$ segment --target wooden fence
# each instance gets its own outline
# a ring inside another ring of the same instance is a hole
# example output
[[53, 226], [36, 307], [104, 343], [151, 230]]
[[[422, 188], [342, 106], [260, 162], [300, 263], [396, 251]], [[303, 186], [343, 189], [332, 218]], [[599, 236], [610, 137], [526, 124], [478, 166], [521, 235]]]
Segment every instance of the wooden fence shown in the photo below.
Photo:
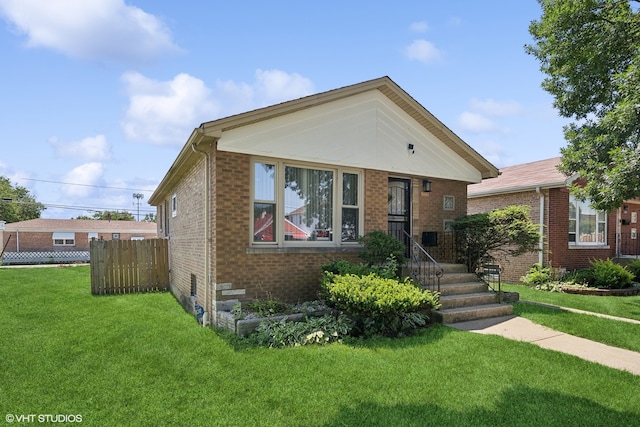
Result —
[[120, 294], [155, 291], [165, 291], [169, 289], [168, 247], [168, 241], [164, 239], [150, 239], [146, 240], [91, 240], [90, 245], [91, 289], [93, 295]]

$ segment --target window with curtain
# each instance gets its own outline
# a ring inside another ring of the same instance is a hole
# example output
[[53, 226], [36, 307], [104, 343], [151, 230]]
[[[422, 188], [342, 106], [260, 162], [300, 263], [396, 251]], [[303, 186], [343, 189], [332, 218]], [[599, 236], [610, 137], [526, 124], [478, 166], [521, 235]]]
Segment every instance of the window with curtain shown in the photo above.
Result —
[[287, 164], [283, 161], [268, 162], [255, 160], [252, 165], [253, 183], [252, 241], [256, 244], [294, 245], [299, 244], [337, 245], [356, 242], [361, 233], [362, 197], [362, 181], [360, 172], [318, 167], [307, 167], [291, 164]]
[[254, 220], [253, 227], [253, 242], [275, 242], [276, 229], [274, 216], [276, 203], [275, 198], [275, 176], [276, 168], [274, 164], [262, 163], [256, 162], [254, 165], [254, 193], [253, 216]]
[[606, 212], [593, 209], [590, 205], [590, 201], [581, 202], [573, 196], [570, 196], [569, 205], [569, 243], [575, 245], [602, 245], [606, 244], [606, 237], [607, 217]]

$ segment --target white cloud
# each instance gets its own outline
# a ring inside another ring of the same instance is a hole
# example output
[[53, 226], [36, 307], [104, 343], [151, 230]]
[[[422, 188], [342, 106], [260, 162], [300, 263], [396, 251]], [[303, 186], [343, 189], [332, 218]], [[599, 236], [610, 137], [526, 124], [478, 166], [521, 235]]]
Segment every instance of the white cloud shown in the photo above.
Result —
[[214, 92], [206, 86], [204, 82], [187, 74], [180, 74], [169, 81], [158, 81], [150, 79], [138, 73], [128, 73], [121, 76], [129, 96], [129, 105], [122, 123], [122, 127], [127, 138], [160, 145], [183, 144], [194, 129], [203, 122], [312, 94], [314, 90], [312, 82], [296, 73], [291, 74], [278, 70], [256, 70], [254, 83], [227, 81], [218, 81]]
[[460, 114], [456, 122], [463, 130], [477, 133], [500, 132], [508, 132], [506, 128], [497, 124], [492, 118], [501, 118], [520, 115], [525, 112], [525, 108], [519, 103], [512, 101], [504, 101], [500, 102], [490, 98], [483, 100], [472, 98], [469, 102], [470, 111], [466, 111]]
[[441, 58], [442, 55], [440, 50], [436, 48], [434, 44], [426, 40], [422, 39], [418, 39], [413, 41], [410, 45], [405, 48], [405, 55], [411, 60], [416, 60], [423, 63], [428, 65]]
[[278, 70], [262, 70], [258, 69], [256, 72], [256, 92], [261, 101], [270, 104], [281, 102], [298, 98], [309, 95], [313, 92], [313, 85], [311, 80], [303, 77], [296, 73], [291, 74]]
[[486, 117], [480, 114], [465, 111], [457, 118], [457, 123], [463, 130], [468, 131], [479, 133], [490, 132], [494, 132], [499, 130], [499, 128], [493, 121]]
[[104, 171], [104, 164], [97, 162], [90, 162], [77, 167], [73, 169], [63, 176], [62, 181], [74, 184], [83, 184], [81, 185], [63, 185], [61, 190], [65, 196], [74, 197], [88, 197], [95, 189], [89, 186], [95, 185], [99, 183]]
[[86, 161], [90, 161], [94, 160], [101, 161], [110, 159], [111, 156], [110, 147], [104, 135], [97, 135], [93, 137], [88, 137], [79, 141], [65, 142], [61, 141], [54, 137], [48, 141], [55, 147], [57, 155], [61, 157], [74, 158]]
[[157, 18], [136, 7], [126, 5], [123, 0], [92, 0], [88, 1], [68, 0], [1, 0], [0, 5], [0, 13], [13, 24], [18, 32], [27, 35], [27, 47], [41, 47], [53, 49], [75, 58], [94, 60], [112, 60], [138, 64], [152, 61], [163, 55], [178, 52], [182, 50], [174, 44], [169, 29]]
[[490, 98], [485, 100], [480, 100], [476, 98], [470, 99], [470, 106], [472, 110], [493, 117], [500, 117], [518, 115], [524, 112], [525, 110], [523, 106], [517, 102], [511, 101], [498, 102]]
[[184, 73], [178, 75], [169, 81], [158, 81], [150, 79], [138, 73], [127, 73], [122, 76], [122, 80], [130, 97], [125, 117], [121, 123], [125, 134], [129, 139], [147, 142], [160, 145], [177, 144], [183, 144], [194, 128], [204, 121], [210, 120], [218, 113], [219, 108], [212, 99], [211, 91], [201, 80]]
[[410, 24], [410, 31], [418, 33], [422, 33], [427, 32], [429, 28], [427, 23], [423, 21], [419, 21], [421, 22], [414, 22]]

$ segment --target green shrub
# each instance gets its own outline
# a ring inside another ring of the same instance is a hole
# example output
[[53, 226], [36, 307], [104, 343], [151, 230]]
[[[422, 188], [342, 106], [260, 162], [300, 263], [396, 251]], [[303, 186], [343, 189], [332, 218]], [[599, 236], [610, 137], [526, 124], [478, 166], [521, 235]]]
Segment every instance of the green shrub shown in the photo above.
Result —
[[527, 285], [532, 286], [541, 285], [546, 283], [552, 280], [553, 276], [551, 268], [547, 267], [543, 267], [540, 263], [535, 263], [528, 271], [525, 276], [521, 277], [521, 282]]
[[259, 317], [266, 317], [287, 312], [289, 306], [285, 303], [271, 299], [266, 300], [257, 300], [252, 302], [246, 303], [247, 309]]
[[608, 259], [606, 260], [595, 260], [591, 261], [591, 267], [594, 279], [594, 287], [615, 289], [624, 288], [630, 286], [634, 275], [623, 266], [615, 263]]
[[381, 265], [386, 263], [390, 257], [395, 259], [400, 265], [404, 264], [407, 260], [405, 256], [406, 248], [404, 244], [395, 237], [380, 230], [375, 230], [359, 238], [359, 242], [363, 245], [364, 249], [359, 256], [369, 265]]
[[316, 344], [325, 344], [339, 341], [350, 333], [352, 326], [351, 322], [347, 316], [343, 314], [336, 315], [327, 315], [320, 317], [309, 317], [304, 321], [297, 322], [293, 321], [289, 321], [286, 317], [279, 320], [265, 320], [260, 323], [250, 338], [252, 342], [258, 345], [276, 348]]
[[587, 268], [585, 269], [577, 270], [566, 274], [563, 278], [563, 282], [572, 283], [578, 285], [592, 287], [594, 286], [595, 280], [592, 268]]
[[[409, 329], [413, 329], [423, 321], [426, 323], [426, 309], [439, 307], [438, 294], [421, 289], [408, 280], [399, 281], [394, 279], [383, 278], [373, 274], [361, 276], [351, 274], [345, 275], [334, 275], [328, 272], [323, 279], [323, 288], [329, 304], [342, 311], [357, 322], [362, 333], [366, 335], [380, 334], [394, 336]], [[415, 316], [407, 316], [408, 313], [421, 313]]]
[[321, 266], [323, 271], [337, 275], [344, 275], [351, 274], [359, 276], [365, 276], [371, 274], [375, 274], [381, 277], [393, 279], [398, 279], [399, 265], [394, 256], [389, 256], [384, 263], [380, 264], [370, 265], [363, 263], [355, 264], [346, 260], [335, 260]]
[[636, 259], [630, 263], [626, 266], [627, 270], [631, 272], [634, 276], [633, 281], [636, 282], [640, 282], [640, 259]]

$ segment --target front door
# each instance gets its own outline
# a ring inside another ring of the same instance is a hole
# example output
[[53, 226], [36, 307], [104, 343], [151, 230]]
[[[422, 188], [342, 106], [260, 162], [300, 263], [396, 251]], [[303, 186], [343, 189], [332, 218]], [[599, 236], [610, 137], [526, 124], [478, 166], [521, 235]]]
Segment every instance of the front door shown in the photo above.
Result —
[[403, 232], [410, 234], [410, 220], [411, 216], [410, 201], [410, 195], [411, 181], [408, 179], [394, 178], [389, 178], [388, 187], [388, 233], [396, 237], [398, 240], [407, 244], [408, 240]]

